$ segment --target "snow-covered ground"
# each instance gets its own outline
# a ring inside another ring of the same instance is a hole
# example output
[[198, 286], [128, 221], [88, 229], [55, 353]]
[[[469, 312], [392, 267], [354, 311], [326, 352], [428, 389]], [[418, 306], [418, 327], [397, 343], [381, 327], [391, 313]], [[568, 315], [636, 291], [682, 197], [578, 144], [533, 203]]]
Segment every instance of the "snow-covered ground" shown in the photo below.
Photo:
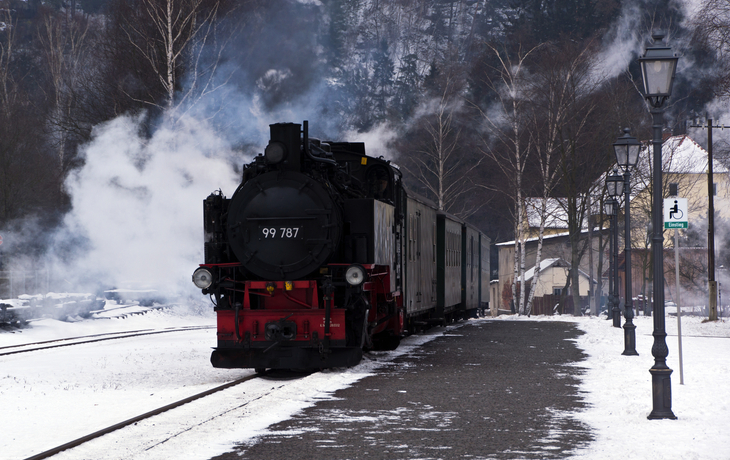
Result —
[[580, 387], [591, 407], [586, 411], [576, 414], [577, 418], [587, 423], [595, 429], [596, 441], [584, 451], [577, 454], [574, 458], [615, 460], [656, 458], [669, 459], [709, 459], [730, 460], [730, 404], [727, 396], [730, 373], [730, 321], [703, 322], [703, 318], [685, 316], [681, 318], [684, 384], [680, 384], [680, 371], [676, 317], [666, 317], [667, 344], [669, 349], [667, 364], [672, 371], [671, 380], [672, 410], [678, 420], [646, 420], [652, 409], [652, 390], [650, 368], [655, 364], [651, 351], [653, 340], [653, 318], [641, 316], [633, 319], [636, 326], [636, 349], [640, 356], [623, 356], [624, 342], [622, 329], [613, 328], [605, 319], [591, 318], [565, 319], [576, 323], [586, 333], [577, 340], [577, 345], [589, 355], [588, 359], [578, 365], [587, 368]]
[[[211, 328], [109, 341], [0, 357], [0, 446], [3, 459], [22, 459], [174, 401], [252, 373], [248, 370], [218, 370], [209, 365], [210, 348], [215, 344], [215, 330]], [[672, 380], [673, 410], [679, 420], [646, 420], [652, 405], [650, 366], [654, 365], [650, 350], [653, 342], [651, 318], [636, 317], [638, 357], [623, 356], [623, 330], [611, 327], [610, 322], [596, 318], [548, 317], [499, 317], [496, 321], [572, 321], [587, 333], [576, 341], [589, 357], [577, 365], [585, 369], [581, 388], [590, 408], [573, 416], [595, 428], [596, 441], [573, 457], [583, 459], [639, 459], [659, 457], [669, 459], [728, 459], [730, 405], [726, 401], [726, 378], [730, 373], [730, 322], [702, 323], [701, 318], [683, 317], [684, 386], [680, 382], [675, 318], [667, 318], [668, 366], [673, 369]], [[444, 332], [441, 328], [426, 334], [408, 338], [396, 352], [371, 354], [357, 367], [319, 373], [291, 381], [254, 380], [128, 428], [113, 433], [59, 455], [59, 459], [100, 458], [205, 459], [227, 451], [235, 443], [253, 439], [273, 424], [376, 371], [382, 363], [412, 350]], [[14, 332], [0, 332], [0, 347], [64, 337], [145, 329], [158, 330], [171, 327], [214, 325], [213, 315], [188, 314], [167, 310], [119, 319], [90, 320], [71, 323], [48, 320], [37, 321], [29, 328]]]

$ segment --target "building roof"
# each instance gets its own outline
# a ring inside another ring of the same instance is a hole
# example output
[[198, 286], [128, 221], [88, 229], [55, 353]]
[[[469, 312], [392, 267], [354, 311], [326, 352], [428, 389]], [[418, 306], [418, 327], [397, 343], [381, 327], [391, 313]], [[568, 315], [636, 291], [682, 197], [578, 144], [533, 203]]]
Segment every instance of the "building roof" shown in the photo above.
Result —
[[[688, 135], [684, 134], [667, 138], [662, 145], [662, 161], [664, 173], [685, 174], [703, 174], [707, 173], [708, 165], [708, 152]], [[650, 177], [651, 165], [653, 160], [652, 155], [652, 147], [650, 142], [644, 143], [637, 167], [645, 177]], [[727, 173], [729, 169], [716, 159], [718, 158], [713, 158], [713, 173]]]
[[[550, 258], [540, 261], [540, 271], [541, 273], [551, 267], [567, 268], [568, 270], [570, 267], [570, 263], [560, 258]], [[525, 272], [525, 282], [531, 281], [535, 274], [536, 265]], [[579, 269], [578, 271], [580, 275], [590, 280], [590, 276], [583, 271]]]
[[[672, 136], [665, 141], [662, 147], [662, 154], [665, 173], [703, 174], [708, 172], [708, 152], [685, 133], [684, 135]], [[727, 173], [728, 169], [715, 158], [713, 158], [713, 172], [718, 173]]]
[[[550, 258], [540, 261], [540, 272], [544, 271], [548, 268], [554, 265], [559, 267], [563, 266], [564, 267], [569, 267], [570, 265], [565, 262], [563, 263], [567, 265], [563, 265], [561, 263], [562, 259], [558, 258]], [[534, 276], [536, 270], [536, 266], [535, 266], [525, 272], [525, 281], [530, 281]]]
[[[561, 232], [563, 233], [552, 234], [543, 236], [543, 241], [558, 238], [568, 238], [570, 234], [569, 232]], [[507, 242], [494, 243], [494, 245], [500, 247], [511, 246], [515, 246], [515, 240], [505, 241]], [[539, 237], [533, 237], [525, 240], [525, 244], [535, 242], [539, 240]], [[594, 227], [594, 232], [600, 232], [606, 230], [599, 227]], [[586, 229], [581, 230], [581, 235], [586, 235], [590, 232]]]

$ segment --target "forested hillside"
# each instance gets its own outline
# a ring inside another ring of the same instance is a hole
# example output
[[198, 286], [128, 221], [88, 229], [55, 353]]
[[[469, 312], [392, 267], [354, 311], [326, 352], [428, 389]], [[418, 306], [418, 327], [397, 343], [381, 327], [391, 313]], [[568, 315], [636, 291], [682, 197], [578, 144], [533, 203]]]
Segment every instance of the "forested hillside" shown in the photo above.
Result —
[[[727, 73], [717, 52], [726, 46], [722, 36], [691, 21], [698, 9], [670, 1], [562, 0], [84, 0], [71, 1], [1, 0], [0, 13], [0, 230], [34, 217], [46, 231], [55, 227], [71, 206], [65, 180], [84, 164], [83, 145], [93, 138], [95, 127], [123, 115], [141, 116], [143, 135], [150, 135], [160, 126], [192, 117], [211, 124], [245, 155], [261, 151], [269, 122], [309, 120], [315, 137], [368, 141], [369, 154], [384, 155], [402, 168], [411, 185], [449, 212], [467, 217], [499, 242], [513, 238], [520, 200], [528, 196], [582, 197], [593, 180], [608, 169], [614, 159], [611, 145], [626, 125], [641, 139], [650, 138], [650, 118], [638, 88], [640, 80], [636, 59], [654, 27], [664, 28], [674, 49], [683, 55], [670, 111], [671, 128], [679, 128], [691, 111], [702, 111], [706, 103], [722, 95], [718, 85]], [[571, 211], [579, 227], [586, 206], [577, 199]]]

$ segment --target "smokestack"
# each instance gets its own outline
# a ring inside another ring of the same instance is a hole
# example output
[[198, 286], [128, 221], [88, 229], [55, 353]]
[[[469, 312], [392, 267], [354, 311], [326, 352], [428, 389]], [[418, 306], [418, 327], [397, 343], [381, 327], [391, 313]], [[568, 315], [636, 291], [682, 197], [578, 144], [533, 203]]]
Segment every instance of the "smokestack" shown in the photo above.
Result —
[[299, 171], [301, 168], [301, 125], [294, 123], [277, 123], [270, 125], [270, 141], [267, 150], [273, 145], [278, 144], [284, 146], [285, 158], [283, 162], [283, 169]]

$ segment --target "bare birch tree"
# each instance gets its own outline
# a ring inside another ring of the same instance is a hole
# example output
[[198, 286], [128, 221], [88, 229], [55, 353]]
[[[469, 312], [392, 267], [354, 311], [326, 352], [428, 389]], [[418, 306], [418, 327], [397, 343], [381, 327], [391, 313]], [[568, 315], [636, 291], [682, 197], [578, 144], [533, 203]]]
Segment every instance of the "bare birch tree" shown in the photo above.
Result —
[[[180, 116], [201, 98], [225, 84], [231, 75], [216, 82], [214, 78], [219, 69], [221, 54], [234, 35], [230, 29], [223, 38], [219, 36], [219, 15], [221, 11], [221, 2], [217, 0], [137, 0], [137, 16], [128, 17], [124, 28], [128, 41], [138, 52], [151, 69], [164, 96], [161, 102], [152, 98], [137, 101], [163, 110], [170, 116], [177, 111], [176, 116]], [[182, 80], [184, 76], [186, 79], [184, 88]], [[209, 60], [206, 56], [213, 56]]]
[[526, 110], [525, 105], [529, 102], [526, 64], [530, 55], [537, 51], [542, 45], [526, 50], [519, 48], [513, 56], [505, 50], [501, 50], [492, 44], [486, 45], [498, 64], [492, 68], [496, 77], [486, 75], [486, 84], [495, 94], [497, 101], [496, 112], [488, 109], [479, 109], [483, 117], [488, 132], [494, 141], [484, 141], [483, 153], [499, 167], [504, 175], [511, 183], [510, 192], [515, 194], [509, 197], [514, 200], [513, 212], [515, 241], [514, 252], [514, 269], [512, 283], [512, 300], [516, 300], [518, 282], [520, 287], [519, 300], [515, 306], [519, 314], [525, 314], [525, 244], [528, 236], [525, 212], [525, 199], [523, 187], [523, 178], [531, 146], [531, 139], [525, 137]]
[[[561, 182], [565, 208], [571, 245], [571, 265], [570, 280], [565, 287], [573, 286], [572, 292], [575, 315], [580, 315], [579, 267], [588, 243], [582, 237], [582, 232], [590, 212], [590, 188], [596, 176], [602, 172], [603, 161], [595, 156], [596, 147], [590, 134], [595, 126], [589, 124], [597, 107], [596, 91], [602, 82], [592, 71], [591, 49], [594, 43], [588, 42], [574, 46], [551, 47], [542, 57], [542, 71], [537, 75], [545, 75], [546, 81], [541, 83], [537, 80], [536, 88], [543, 92], [543, 100], [547, 101], [546, 107], [541, 111], [546, 120], [547, 136], [547, 146], [551, 148], [554, 171], [543, 170], [552, 174], [558, 173]], [[556, 180], [555, 176], [543, 176], [547, 179]]]
[[42, 49], [45, 71], [48, 75], [53, 97], [53, 104], [49, 118], [53, 140], [57, 152], [58, 172], [60, 178], [64, 177], [70, 166], [70, 152], [75, 146], [69, 145], [70, 135], [84, 129], [73, 113], [80, 103], [79, 89], [83, 80], [87, 78], [91, 68], [89, 60], [89, 40], [90, 24], [86, 17], [75, 15], [70, 16], [49, 11], [42, 17], [43, 21], [38, 32], [38, 39]]
[[18, 56], [23, 56], [23, 50], [18, 48], [18, 22], [15, 10], [9, 7], [8, 2], [0, 2], [0, 226], [33, 210], [41, 208], [46, 203], [53, 200], [58, 192], [56, 178], [49, 165], [42, 146], [44, 129], [41, 113], [29, 97], [24, 84], [29, 71], [18, 66]]
[[3, 39], [0, 43], [0, 102], [2, 106], [4, 118], [9, 119], [9, 108], [13, 100], [17, 97], [17, 93], [14, 89], [14, 84], [10, 70], [11, 61], [14, 49], [15, 39], [15, 21], [12, 15], [12, 10], [9, 8], [2, 8], [2, 4], [0, 11], [0, 24], [2, 24]]
[[416, 116], [417, 123], [426, 131], [423, 140], [404, 168], [426, 188], [435, 199], [439, 209], [466, 219], [480, 207], [464, 200], [475, 188], [469, 177], [470, 173], [476, 169], [481, 162], [481, 157], [469, 163], [463, 157], [465, 152], [460, 146], [461, 129], [456, 125], [455, 116], [463, 109], [463, 100], [454, 90], [453, 79], [447, 78], [444, 88], [439, 97], [428, 101], [420, 107]]
[[[570, 129], [580, 134], [585, 128], [586, 118], [581, 115], [587, 115], [584, 110], [579, 110], [578, 101], [588, 93], [586, 86], [586, 47], [573, 59], [562, 61], [554, 58], [554, 52], [548, 52], [546, 57], [535, 70], [531, 79], [530, 132], [541, 183], [539, 189], [539, 209], [536, 210], [540, 220], [535, 268], [532, 285], [536, 286], [539, 281], [545, 223], [548, 216], [548, 200], [553, 195], [556, 182], [561, 178], [560, 171], [561, 150], [563, 146], [563, 137]], [[531, 289], [525, 309], [528, 316], [531, 311], [535, 290]]]

